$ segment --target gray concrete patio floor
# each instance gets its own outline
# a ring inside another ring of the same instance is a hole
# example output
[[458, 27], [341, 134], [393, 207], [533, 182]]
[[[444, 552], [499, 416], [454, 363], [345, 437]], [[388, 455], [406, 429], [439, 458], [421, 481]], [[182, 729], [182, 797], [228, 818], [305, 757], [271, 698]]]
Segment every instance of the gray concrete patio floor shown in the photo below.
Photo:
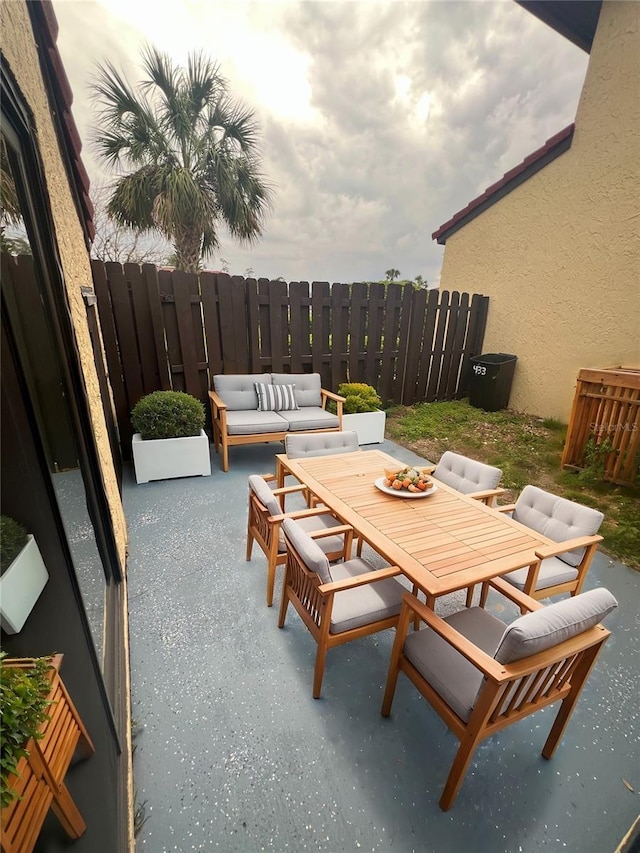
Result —
[[[213, 476], [135, 485], [131, 470], [125, 474], [124, 500], [129, 529], [129, 598], [134, 721], [137, 732], [134, 762], [137, 801], [145, 804], [147, 820], [138, 836], [138, 852], [193, 851], [379, 851], [453, 853], [457, 852], [614, 851], [640, 811], [638, 692], [640, 574], [598, 553], [587, 580], [587, 588], [604, 585], [618, 598], [619, 608], [605, 623], [614, 632], [599, 659], [555, 757], [548, 763], [540, 754], [555, 712], [555, 706], [508, 728], [479, 747], [452, 811], [443, 814], [437, 803], [458, 742], [402, 675], [390, 719], [381, 718], [380, 707], [393, 635], [392, 630], [330, 651], [320, 701], [310, 696], [316, 646], [292, 608], [284, 631], [276, 628], [281, 571], [278, 575], [275, 607], [265, 607], [265, 558], [257, 548], [251, 562], [245, 562], [247, 475], [272, 471], [279, 443], [231, 449], [231, 471], [224, 475], [213, 452]], [[387, 441], [380, 448], [408, 463], [417, 457]], [[438, 613], [457, 609], [463, 604], [460, 594], [438, 601]], [[497, 597], [489, 599], [494, 612], [510, 616]]]

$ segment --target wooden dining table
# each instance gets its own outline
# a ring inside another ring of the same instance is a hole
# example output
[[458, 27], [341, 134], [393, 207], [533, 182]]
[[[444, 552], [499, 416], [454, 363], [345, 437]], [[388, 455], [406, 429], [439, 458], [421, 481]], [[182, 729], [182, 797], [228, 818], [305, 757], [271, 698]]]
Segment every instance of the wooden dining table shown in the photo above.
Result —
[[318, 499], [354, 528], [355, 532], [388, 562], [399, 567], [407, 578], [426, 594], [428, 606], [433, 607], [436, 598], [537, 562], [536, 549], [554, 543], [548, 538], [522, 525], [503, 513], [434, 479], [436, 488], [423, 496], [411, 498], [383, 492], [375, 484], [386, 468], [398, 470], [406, 465], [378, 449], [327, 456], [290, 459], [284, 454], [277, 455], [277, 475], [281, 485], [286, 474], [291, 474], [308, 488]]

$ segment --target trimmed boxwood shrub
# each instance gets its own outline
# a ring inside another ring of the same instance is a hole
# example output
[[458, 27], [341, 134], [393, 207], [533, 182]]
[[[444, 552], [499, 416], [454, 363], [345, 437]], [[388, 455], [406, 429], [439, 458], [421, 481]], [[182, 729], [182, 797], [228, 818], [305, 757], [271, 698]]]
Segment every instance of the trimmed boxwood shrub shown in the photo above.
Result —
[[24, 527], [10, 517], [4, 515], [0, 517], [0, 574], [3, 574], [27, 543], [28, 539], [28, 534]]
[[343, 413], [348, 414], [376, 411], [382, 407], [382, 401], [375, 389], [370, 385], [363, 383], [342, 383], [338, 389], [338, 394], [346, 398], [343, 408]]
[[205, 411], [203, 403], [187, 393], [174, 391], [156, 391], [140, 399], [133, 409], [131, 415], [131, 421], [135, 432], [140, 433], [143, 440], [164, 439], [199, 435], [205, 424]]

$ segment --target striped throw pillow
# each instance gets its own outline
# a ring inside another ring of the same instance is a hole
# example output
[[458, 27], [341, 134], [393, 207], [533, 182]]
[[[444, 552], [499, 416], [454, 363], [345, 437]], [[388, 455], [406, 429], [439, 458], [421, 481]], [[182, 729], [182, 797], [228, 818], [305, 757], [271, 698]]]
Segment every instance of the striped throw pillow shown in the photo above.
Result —
[[271, 385], [255, 382], [255, 387], [258, 399], [258, 411], [290, 411], [299, 409], [295, 396], [295, 385]]

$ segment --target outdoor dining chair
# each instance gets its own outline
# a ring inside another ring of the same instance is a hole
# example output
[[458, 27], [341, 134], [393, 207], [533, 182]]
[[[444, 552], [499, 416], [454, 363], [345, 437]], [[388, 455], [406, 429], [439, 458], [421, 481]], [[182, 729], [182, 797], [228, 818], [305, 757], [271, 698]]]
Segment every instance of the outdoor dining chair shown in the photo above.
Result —
[[[552, 494], [532, 485], [526, 485], [515, 504], [498, 507], [498, 511], [509, 513], [514, 520], [554, 540], [559, 544], [542, 547], [535, 551], [536, 561], [531, 566], [503, 575], [504, 580], [535, 599], [547, 598], [565, 592], [574, 596], [580, 593], [598, 544], [604, 538], [597, 533], [605, 516], [600, 511]], [[484, 607], [489, 588], [487, 584], [482, 584], [480, 603]]]
[[320, 698], [327, 653], [331, 648], [395, 626], [398, 620], [403, 593], [407, 591], [395, 578], [402, 573], [397, 566], [376, 570], [366, 561], [358, 557], [340, 563], [330, 564], [327, 556], [319, 545], [320, 539], [313, 540], [295, 520], [287, 518], [281, 523], [288, 551], [278, 625], [284, 628], [289, 602], [293, 606], [316, 642], [317, 648], [313, 684], [313, 698]]
[[[459, 745], [439, 802], [442, 810], [447, 811], [454, 802], [476, 748], [482, 740], [550, 704], [562, 701], [542, 751], [544, 757], [550, 760], [556, 749], [599, 652], [610, 634], [600, 623], [618, 604], [609, 590], [599, 588], [545, 607], [499, 578], [489, 584], [527, 612], [508, 626], [480, 607], [466, 608], [443, 619], [412, 595], [405, 594], [391, 657], [381, 714], [389, 717], [399, 673], [404, 673], [459, 740]], [[428, 626], [408, 635], [409, 624], [418, 617]]]
[[[267, 559], [267, 606], [272, 606], [277, 565], [286, 563], [286, 546], [280, 526], [285, 516], [285, 496], [305, 490], [302, 485], [271, 489], [267, 482], [275, 480], [274, 475], [250, 475], [249, 480], [249, 495], [246, 556], [247, 561], [251, 560], [254, 541], [258, 544]], [[321, 540], [320, 549], [332, 560], [343, 558], [345, 554], [350, 555], [353, 536], [352, 528], [346, 525], [325, 507], [303, 509], [291, 512], [289, 516], [297, 519], [304, 530], [312, 535], [318, 531], [330, 531], [331, 535]]]
[[495, 505], [496, 497], [504, 493], [505, 489], [497, 488], [502, 475], [502, 470], [498, 468], [469, 458], [451, 451], [446, 451], [431, 473], [434, 479], [444, 483], [462, 493], [479, 500], [490, 506]]

